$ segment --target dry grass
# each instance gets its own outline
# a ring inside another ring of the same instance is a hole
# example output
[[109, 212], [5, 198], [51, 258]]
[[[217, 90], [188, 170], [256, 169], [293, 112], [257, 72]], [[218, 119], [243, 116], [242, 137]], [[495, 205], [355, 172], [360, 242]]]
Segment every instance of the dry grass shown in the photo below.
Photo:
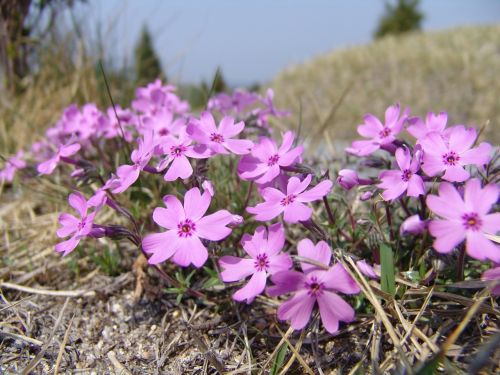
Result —
[[308, 134], [312, 139], [321, 140], [324, 136], [337, 140], [350, 140], [357, 137], [356, 126], [362, 121], [362, 117], [367, 111], [382, 117], [386, 107], [395, 102], [411, 107], [413, 114], [425, 115], [429, 111], [448, 111], [452, 123], [462, 123], [480, 126], [489, 123], [484, 135], [489, 140], [496, 144], [500, 143], [500, 102], [497, 95], [500, 90], [500, 26], [466, 27], [442, 32], [428, 33], [417, 33], [402, 37], [388, 37], [367, 45], [329, 53], [288, 69], [279, 75], [270, 85], [275, 88], [277, 107], [290, 109], [297, 116], [301, 107], [302, 112], [303, 134]]

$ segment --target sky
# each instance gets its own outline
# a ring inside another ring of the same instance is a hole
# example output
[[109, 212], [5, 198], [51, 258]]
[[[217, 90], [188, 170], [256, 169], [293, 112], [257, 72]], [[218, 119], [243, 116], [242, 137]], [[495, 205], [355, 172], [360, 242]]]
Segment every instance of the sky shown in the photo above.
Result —
[[[143, 25], [147, 26], [153, 35], [155, 47], [169, 78], [176, 82], [189, 83], [198, 83], [203, 80], [210, 81], [219, 65], [227, 82], [233, 86], [267, 82], [288, 66], [299, 63], [323, 53], [370, 42], [374, 31], [384, 11], [384, 0], [155, 0], [90, 0], [85, 4], [78, 5], [74, 11], [77, 18], [83, 20], [94, 36], [100, 31], [108, 57], [131, 64], [134, 47]], [[439, 30], [463, 25], [500, 23], [500, 0], [422, 0], [420, 8], [424, 14], [423, 30]]]

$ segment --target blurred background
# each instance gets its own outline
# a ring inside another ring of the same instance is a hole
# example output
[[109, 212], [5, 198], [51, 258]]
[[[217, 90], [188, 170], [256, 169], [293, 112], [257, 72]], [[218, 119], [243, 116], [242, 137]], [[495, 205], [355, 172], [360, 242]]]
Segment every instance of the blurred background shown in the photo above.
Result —
[[[218, 91], [230, 91], [236, 88], [264, 91], [268, 87], [274, 88], [277, 108], [291, 109], [293, 115], [280, 126], [296, 128], [301, 124], [311, 141], [320, 140], [333, 148], [356, 137], [356, 127], [368, 111], [382, 117], [386, 107], [396, 102], [411, 107], [413, 114], [424, 115], [428, 111], [449, 111], [451, 122], [484, 126], [484, 135], [497, 144], [500, 140], [500, 104], [497, 94], [500, 90], [500, 0], [313, 0], [261, 0], [247, 1], [225, 0], [127, 0], [1, 0], [0, 5], [0, 145], [2, 152], [10, 152], [27, 138], [31, 140], [57, 119], [64, 108], [71, 103], [95, 102], [104, 109], [110, 105], [105, 89], [101, 64], [110, 83], [113, 99], [122, 106], [128, 105], [138, 85], [143, 85], [159, 77], [178, 86], [179, 93], [196, 109], [204, 108], [211, 85]], [[16, 142], [6, 140], [14, 128], [19, 130]]]

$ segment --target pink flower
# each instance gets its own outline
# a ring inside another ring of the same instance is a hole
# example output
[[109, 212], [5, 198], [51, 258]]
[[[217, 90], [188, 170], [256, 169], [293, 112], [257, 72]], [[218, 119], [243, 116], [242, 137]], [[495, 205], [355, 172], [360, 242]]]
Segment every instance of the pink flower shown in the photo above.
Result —
[[132, 165], [123, 165], [119, 166], [116, 173], [119, 179], [119, 184], [111, 191], [114, 193], [120, 193], [128, 189], [139, 177], [140, 173], [147, 165], [152, 158], [155, 145], [152, 132], [146, 132], [143, 139], [138, 139], [138, 148], [132, 151], [131, 160], [134, 164]]
[[407, 218], [401, 225], [400, 228], [400, 235], [404, 235], [408, 233], [414, 234], [414, 235], [422, 233], [427, 227], [428, 223], [427, 221], [422, 221], [419, 216], [420, 215], [416, 214]]
[[285, 253], [280, 253], [285, 241], [285, 233], [281, 224], [275, 224], [269, 227], [269, 235], [264, 226], [259, 226], [252, 237], [247, 234], [243, 236], [241, 243], [246, 252], [252, 258], [242, 258], [231, 256], [223, 256], [219, 261], [219, 265], [224, 269], [221, 273], [221, 277], [224, 282], [230, 282], [239, 281], [251, 275], [250, 281], [242, 288], [237, 291], [233, 296], [234, 300], [241, 301], [245, 300], [250, 304], [257, 295], [261, 294], [265, 289], [267, 277], [277, 272], [289, 270], [292, 267], [293, 263], [289, 255]]
[[159, 142], [163, 142], [166, 137], [170, 137], [180, 135], [181, 131], [185, 129], [185, 119], [179, 118], [174, 119], [174, 113], [164, 108], [160, 108], [156, 113], [144, 116], [142, 119], [142, 123], [143, 125], [141, 131], [153, 131]]
[[385, 116], [385, 122], [383, 125], [380, 120], [372, 114], [368, 114], [364, 116], [364, 123], [358, 126], [358, 133], [365, 138], [371, 138], [367, 140], [354, 141], [351, 147], [346, 149], [346, 152], [359, 156], [367, 156], [382, 147], [391, 144], [396, 139], [396, 135], [401, 131], [404, 123], [408, 117], [409, 109], [406, 109], [404, 113], [400, 117], [400, 108], [399, 103], [386, 109]]
[[56, 153], [52, 157], [45, 161], [41, 163], [37, 166], [37, 171], [41, 174], [49, 175], [54, 171], [58, 164], [61, 158], [68, 157], [75, 154], [79, 151], [81, 147], [78, 143], [67, 145], [61, 145]]
[[187, 126], [187, 132], [191, 138], [201, 144], [205, 145], [215, 154], [229, 154], [229, 151], [235, 154], [241, 155], [248, 154], [253, 146], [253, 141], [242, 139], [233, 139], [244, 130], [245, 125], [242, 121], [235, 124], [233, 117], [225, 116], [217, 127], [214, 119], [211, 113], [206, 111], [201, 114], [200, 120], [194, 120]]
[[431, 133], [419, 141], [423, 148], [424, 152], [422, 169], [427, 175], [432, 177], [444, 171], [443, 179], [452, 182], [462, 182], [468, 179], [470, 175], [464, 168], [465, 165], [472, 165], [481, 166], [487, 164], [490, 159], [491, 145], [484, 142], [475, 148], [471, 148], [477, 138], [477, 134], [475, 128], [466, 128], [462, 125], [450, 128], [449, 141], [447, 141], [438, 133]]
[[55, 250], [59, 252], [63, 252], [63, 256], [67, 255], [75, 249], [82, 238], [86, 236], [91, 232], [96, 211], [88, 214], [89, 205], [82, 194], [78, 192], [76, 192], [69, 195], [68, 201], [71, 206], [77, 211], [80, 216], [80, 219], [68, 213], [64, 213], [59, 216], [59, 222], [61, 226], [56, 233], [58, 237], [63, 238], [71, 235], [71, 238], [65, 241], [59, 243], [55, 246]]
[[192, 263], [197, 268], [201, 267], [206, 261], [208, 257], [208, 253], [200, 238], [212, 241], [218, 241], [223, 239], [231, 233], [231, 229], [226, 226], [234, 221], [234, 216], [226, 210], [221, 210], [204, 217], [212, 198], [207, 190], [202, 195], [198, 188], [193, 188], [186, 192], [184, 199], [184, 206], [174, 195], [167, 195], [163, 198], [166, 208], [156, 207], [153, 213], [153, 220], [160, 226], [166, 228], [166, 232], [150, 234], [144, 237], [142, 244], [144, 251], [153, 255], [147, 261], [151, 264], [157, 264], [171, 258], [173, 262], [181, 266], [187, 266]]
[[196, 145], [192, 145], [193, 141], [186, 133], [182, 132], [178, 137], [172, 137], [160, 145], [166, 157], [159, 163], [157, 169], [161, 171], [168, 166], [168, 170], [164, 176], [165, 181], [173, 181], [179, 178], [184, 179], [189, 177], [193, 174], [193, 169], [188, 158], [193, 158], [202, 159], [210, 157], [210, 152], [206, 146]]
[[7, 159], [3, 170], [0, 170], [0, 181], [5, 181], [10, 182], [14, 179], [15, 171], [26, 168], [26, 162], [23, 160], [24, 156], [24, 151], [20, 150], [17, 154]]
[[313, 175], [307, 175], [302, 181], [297, 177], [291, 177], [288, 182], [287, 187], [286, 194], [277, 189], [269, 187], [264, 189], [261, 194], [266, 202], [258, 204], [254, 207], [248, 207], [247, 211], [256, 215], [255, 219], [259, 221], [265, 221], [270, 220], [284, 213], [284, 220], [291, 223], [308, 220], [312, 214], [312, 209], [303, 204], [305, 203], [320, 200], [329, 193], [333, 185], [330, 180], [325, 180], [321, 182], [314, 187], [306, 191], [305, 190], [309, 185]]
[[493, 295], [498, 296], [500, 295], [500, 266], [497, 265], [497, 266], [490, 269], [486, 271], [482, 274], [481, 279], [484, 281], [491, 281], [496, 282], [496, 284], [491, 291], [492, 296]]
[[[302, 273], [295, 271], [283, 271], [272, 275], [271, 280], [276, 285], [268, 288], [268, 295], [275, 296], [293, 292], [295, 294], [280, 306], [277, 313], [280, 320], [290, 320], [292, 329], [299, 330], [305, 327], [309, 321], [314, 305], [318, 302], [322, 322], [327, 331], [332, 334], [338, 331], [339, 321], [350, 322], [354, 320], [355, 313], [352, 307], [343, 300], [336, 292], [351, 294], [359, 293], [360, 289], [341, 264], [338, 263], [326, 270], [305, 262], [301, 262]], [[298, 243], [298, 252], [299, 256], [318, 262], [328, 267], [331, 259], [331, 250], [325, 241], [318, 242], [316, 246], [307, 238]]]
[[463, 199], [452, 184], [444, 182], [439, 185], [439, 196], [429, 195], [426, 200], [428, 208], [443, 219], [432, 220], [429, 225], [429, 231], [435, 238], [433, 246], [439, 253], [449, 253], [465, 239], [467, 253], [473, 258], [481, 260], [489, 259], [500, 264], [500, 247], [488, 239], [486, 235], [495, 235], [500, 229], [500, 213], [487, 214], [497, 202], [499, 190], [496, 184], [492, 183], [482, 188], [479, 179], [470, 179], [465, 185]]
[[421, 177], [416, 174], [420, 168], [420, 153], [418, 150], [412, 158], [409, 150], [406, 148], [398, 148], [395, 154], [396, 160], [400, 170], [387, 170], [380, 173], [379, 178], [382, 182], [376, 186], [385, 190], [382, 195], [384, 200], [393, 200], [397, 198], [406, 191], [408, 196], [417, 197], [425, 193], [425, 186]]
[[293, 132], [289, 131], [283, 135], [283, 140], [282, 145], [278, 148], [276, 144], [273, 140], [266, 137], [261, 137], [259, 143], [252, 148], [251, 155], [243, 156], [238, 166], [238, 173], [241, 178], [245, 180], [255, 180], [256, 183], [263, 184], [271, 181], [279, 175], [281, 167], [287, 167], [295, 163], [300, 157], [303, 151], [303, 146], [292, 148], [294, 137]]
[[440, 112], [439, 114], [435, 114], [430, 111], [425, 118], [425, 122], [419, 117], [415, 117], [408, 119], [409, 126], [407, 127], [407, 131], [413, 136], [418, 139], [422, 139], [431, 133], [435, 133], [443, 135], [446, 127], [448, 117], [446, 112]]
[[175, 113], [181, 114], [187, 112], [189, 109], [189, 105], [186, 101], [182, 101], [174, 94], [175, 86], [169, 85], [164, 86], [158, 78], [157, 80], [149, 84], [145, 87], [141, 87], [136, 90], [136, 98], [132, 103], [132, 108], [137, 111], [147, 114], [153, 114], [162, 109], [166, 109]]
[[[103, 131], [103, 135], [105, 139], [118, 138], [122, 138], [129, 143], [133, 141], [133, 136], [132, 129], [138, 125], [136, 125], [138, 121], [136, 116], [131, 110], [127, 109], [123, 109], [119, 106], [116, 106], [114, 110], [113, 107], [107, 108], [107, 117], [108, 121]], [[116, 114], [114, 113], [116, 108]]]
[[269, 115], [279, 118], [280, 117], [285, 117], [290, 115], [290, 111], [285, 111], [277, 110], [274, 106], [273, 100], [274, 96], [274, 91], [269, 87], [266, 92], [266, 97], [261, 98], [261, 102], [266, 107], [262, 108], [257, 108], [252, 111], [252, 115], [256, 116], [256, 124], [262, 127], [265, 127], [269, 125]]
[[237, 114], [242, 114], [244, 110], [254, 104], [258, 100], [259, 96], [255, 93], [251, 93], [237, 89], [230, 95], [223, 93], [218, 94], [209, 100], [207, 107], [210, 110], [220, 111], [219, 112], [225, 115], [230, 113], [234, 111]]

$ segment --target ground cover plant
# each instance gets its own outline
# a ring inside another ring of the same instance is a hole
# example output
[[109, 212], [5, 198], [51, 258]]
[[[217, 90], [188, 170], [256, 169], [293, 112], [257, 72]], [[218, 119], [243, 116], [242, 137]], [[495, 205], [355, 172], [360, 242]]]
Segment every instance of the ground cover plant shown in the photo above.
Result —
[[[23, 275], [2, 282], [7, 323], [2, 333], [6, 371], [55, 371], [80, 367], [108, 371], [102, 355], [116, 371], [187, 373], [276, 373], [431, 373], [438, 369], [452, 373], [495, 369], [495, 344], [499, 341], [497, 293], [500, 258], [498, 196], [500, 168], [498, 151], [489, 142], [478, 142], [478, 130], [471, 126], [448, 124], [447, 112], [417, 114], [390, 102], [383, 118], [368, 113], [356, 130], [362, 138], [346, 149], [347, 159], [332, 161], [307, 159], [300, 127], [281, 132], [270, 123], [294, 124], [293, 114], [275, 107], [273, 90], [261, 94], [242, 91], [213, 95], [202, 112], [195, 112], [177, 95], [174, 87], [158, 80], [138, 89], [130, 106], [101, 109], [92, 103], [68, 106], [41, 140], [5, 159], [0, 173], [5, 193], [15, 194], [16, 188], [57, 186], [66, 199], [50, 236], [59, 238], [53, 249], [70, 262], [52, 268], [53, 273], [70, 271], [76, 281], [85, 270], [87, 287], [76, 290], [47, 290], [22, 286]], [[31, 337], [30, 312], [22, 318], [9, 300], [19, 291], [68, 298], [54, 324], [59, 329], [70, 297], [92, 312], [124, 286], [135, 285], [128, 304], [113, 303], [101, 319], [112, 323], [96, 322], [84, 312], [78, 312], [80, 329], [91, 331], [84, 343], [70, 333], [74, 316], [68, 321], [62, 343], [51, 350], [54, 332], [42, 342]], [[125, 338], [130, 319], [148, 324], [148, 329], [129, 343]], [[25, 229], [22, 224], [6, 232], [7, 244], [19, 242]], [[99, 282], [96, 270], [109, 275]], [[10, 252], [4, 267], [8, 276]]]

